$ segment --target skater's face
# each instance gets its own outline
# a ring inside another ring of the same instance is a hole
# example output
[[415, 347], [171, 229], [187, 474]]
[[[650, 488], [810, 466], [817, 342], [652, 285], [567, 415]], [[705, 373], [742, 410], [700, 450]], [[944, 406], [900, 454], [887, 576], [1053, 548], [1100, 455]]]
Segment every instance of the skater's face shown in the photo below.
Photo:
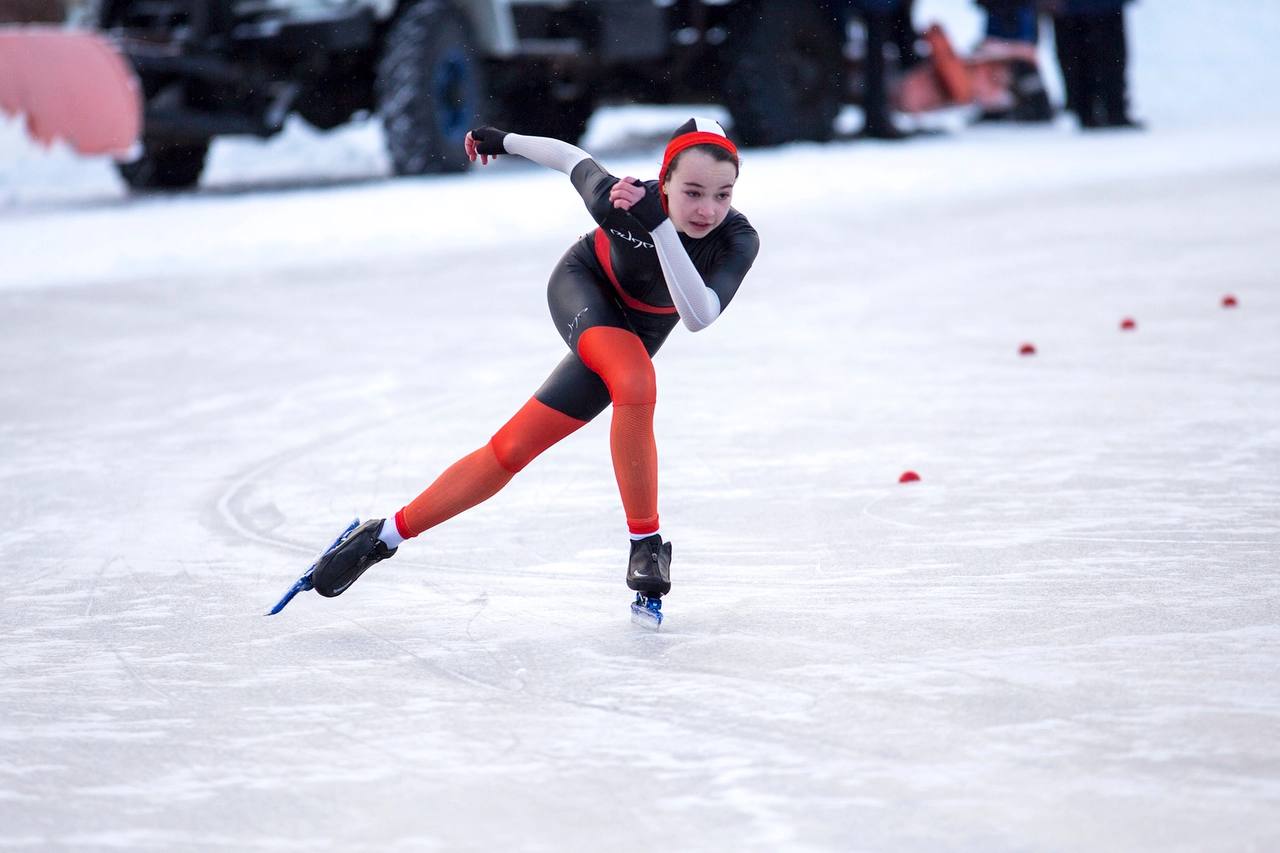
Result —
[[667, 197], [669, 216], [678, 231], [695, 238], [703, 238], [723, 222], [729, 211], [738, 170], [734, 163], [717, 159], [701, 150], [691, 149], [681, 154], [674, 167], [668, 174], [663, 189]]

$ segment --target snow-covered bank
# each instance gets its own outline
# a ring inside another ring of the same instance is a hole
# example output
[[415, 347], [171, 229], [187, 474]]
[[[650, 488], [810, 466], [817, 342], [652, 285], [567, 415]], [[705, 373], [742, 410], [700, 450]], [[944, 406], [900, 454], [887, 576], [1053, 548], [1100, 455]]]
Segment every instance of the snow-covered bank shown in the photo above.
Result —
[[[1280, 102], [1271, 94], [1280, 90], [1280, 66], [1274, 45], [1280, 44], [1280, 5], [1262, 0], [1147, 0], [1129, 6], [1132, 92], [1137, 114], [1149, 120], [1155, 130], [1214, 129], [1225, 139], [1273, 130], [1280, 117]], [[388, 173], [379, 130], [371, 125], [346, 127], [328, 134], [314, 133], [295, 121], [283, 135], [268, 141], [224, 139], [215, 143], [203, 184], [218, 193], [377, 180]], [[125, 189], [104, 158], [77, 158], [65, 150], [43, 151], [27, 141], [17, 120], [0, 117], [0, 218], [67, 204], [103, 205], [126, 199]], [[586, 141], [590, 147], [607, 149], [634, 133], [666, 130], [681, 110], [628, 109], [603, 111], [594, 122]], [[914, 13], [918, 24], [941, 21], [961, 48], [975, 44], [981, 36], [983, 16], [971, 0], [917, 0]], [[1053, 54], [1051, 33], [1047, 26], [1040, 53], [1047, 82], [1056, 100], [1061, 101], [1061, 86]], [[942, 123], [954, 129], [964, 126], [961, 115]], [[1227, 163], [1233, 150], [1218, 155]], [[646, 167], [652, 155], [641, 158]]]
[[[279, 268], [309, 268], [351, 263], [368, 256], [407, 259], [469, 251], [503, 251], [585, 229], [578, 199], [562, 191], [563, 177], [521, 164], [506, 163], [477, 175], [392, 181], [373, 179], [317, 187], [311, 182], [289, 191], [259, 192], [251, 180], [240, 189], [209, 189], [197, 195], [75, 203], [48, 203], [0, 213], [0, 289], [180, 276], [185, 269], [198, 269], [204, 277], [233, 276], [258, 269], [265, 255]], [[737, 204], [762, 216], [803, 216], [821, 209], [828, 220], [855, 221], [901, 205], [961, 205], [968, 199], [1113, 183], [1119, 180], [1168, 180], [1175, 191], [1181, 175], [1247, 171], [1276, 165], [1278, 122], [1234, 129], [1193, 129], [1078, 135], [1065, 127], [976, 129], [961, 135], [923, 139], [904, 146], [847, 142], [746, 152]], [[612, 158], [607, 145], [599, 158], [619, 173], [649, 174], [655, 158], [628, 150]], [[515, 201], [500, 207], [492, 202], [498, 194]], [[528, 216], [530, 204], [537, 204], [539, 216]]]

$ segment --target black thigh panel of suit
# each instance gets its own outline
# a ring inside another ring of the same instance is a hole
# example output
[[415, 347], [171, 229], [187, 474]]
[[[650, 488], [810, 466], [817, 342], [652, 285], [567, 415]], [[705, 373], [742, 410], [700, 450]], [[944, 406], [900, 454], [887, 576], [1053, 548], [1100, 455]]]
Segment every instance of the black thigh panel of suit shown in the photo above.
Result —
[[569, 249], [551, 274], [548, 289], [549, 309], [558, 330], [571, 352], [564, 358], [534, 395], [542, 403], [573, 418], [588, 422], [610, 405], [611, 400], [605, 382], [584, 364], [577, 354], [578, 339], [586, 329], [598, 326], [619, 328], [637, 334], [651, 358], [655, 354], [678, 322], [676, 314], [653, 314], [629, 309], [620, 302], [588, 246], [586, 239]]

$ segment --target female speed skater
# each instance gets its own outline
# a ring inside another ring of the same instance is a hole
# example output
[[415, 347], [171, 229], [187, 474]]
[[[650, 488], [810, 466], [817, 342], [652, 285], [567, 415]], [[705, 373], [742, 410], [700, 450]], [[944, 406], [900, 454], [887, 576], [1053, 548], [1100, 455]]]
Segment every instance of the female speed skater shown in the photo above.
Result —
[[451, 465], [423, 492], [390, 518], [365, 521], [315, 565], [311, 580], [322, 597], [339, 596], [372, 565], [395, 554], [401, 543], [492, 497], [539, 454], [588, 423], [612, 403], [611, 454], [631, 541], [626, 579], [629, 588], [654, 600], [670, 591], [671, 543], [663, 543], [658, 514], [658, 467], [653, 425], [656, 389], [652, 357], [679, 321], [696, 333], [716, 320], [731, 300], [756, 258], [760, 241], [748, 219], [730, 206], [740, 167], [737, 150], [716, 121], [692, 118], [677, 130], [667, 146], [657, 181], [619, 180], [578, 147], [562, 141], [480, 127], [466, 134], [467, 156], [484, 164], [500, 155], [518, 155], [568, 175], [598, 226], [568, 249], [551, 274], [548, 289], [549, 312], [570, 351], [528, 402], [483, 446]]

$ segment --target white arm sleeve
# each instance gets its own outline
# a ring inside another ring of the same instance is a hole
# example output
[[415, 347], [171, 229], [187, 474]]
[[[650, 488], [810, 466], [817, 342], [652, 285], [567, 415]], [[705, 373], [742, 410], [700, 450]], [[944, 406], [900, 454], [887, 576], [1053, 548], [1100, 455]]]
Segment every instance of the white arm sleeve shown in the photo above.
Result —
[[509, 132], [503, 139], [503, 146], [509, 153], [521, 156], [539, 164], [569, 175], [577, 164], [591, 157], [588, 153], [578, 147], [554, 138], [522, 135]]
[[668, 219], [651, 233], [654, 239], [657, 255], [673, 301], [684, 325], [692, 331], [696, 332], [710, 325], [721, 313], [721, 304], [718, 295], [706, 285], [684, 248], [673, 223]]

